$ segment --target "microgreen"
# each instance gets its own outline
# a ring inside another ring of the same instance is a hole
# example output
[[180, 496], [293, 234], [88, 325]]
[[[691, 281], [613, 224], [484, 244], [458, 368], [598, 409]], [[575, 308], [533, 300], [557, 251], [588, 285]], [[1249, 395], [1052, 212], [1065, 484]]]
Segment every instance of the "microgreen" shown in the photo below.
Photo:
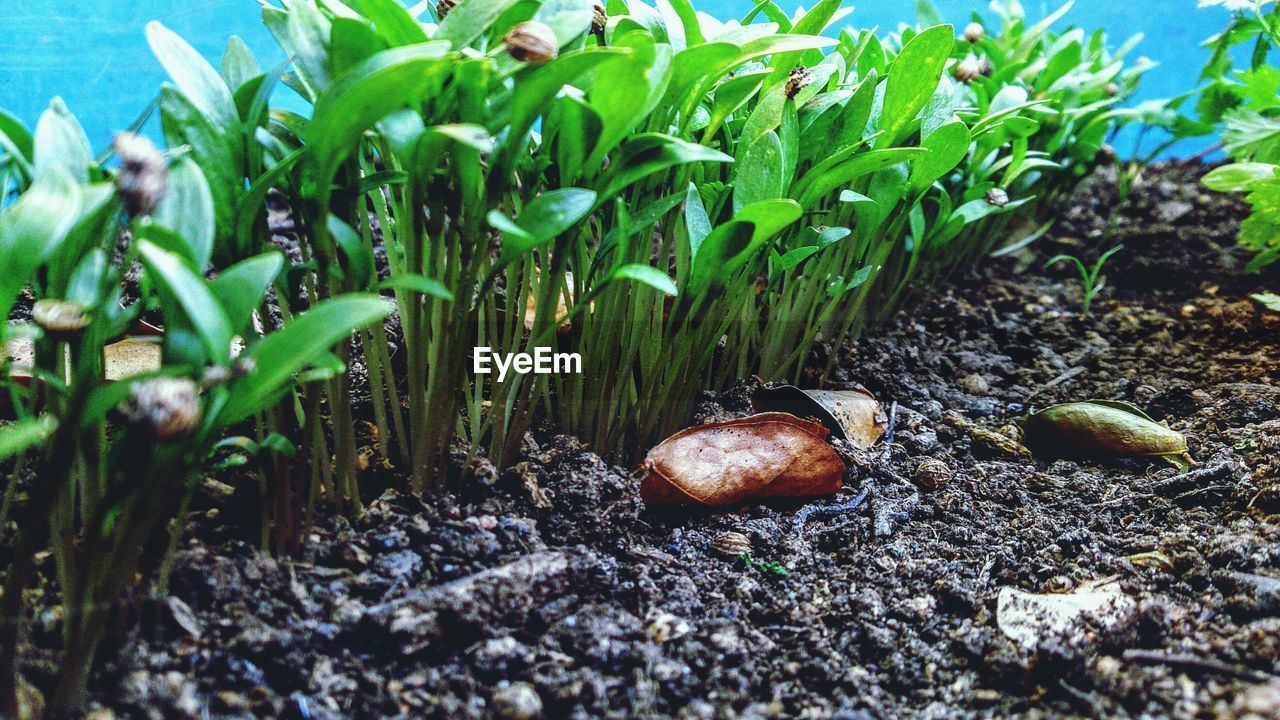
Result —
[[1082, 260], [1075, 256], [1069, 255], [1057, 255], [1045, 263], [1046, 268], [1062, 262], [1069, 262], [1076, 267], [1080, 275], [1083, 294], [1082, 311], [1083, 315], [1090, 315], [1092, 303], [1097, 293], [1105, 286], [1106, 276], [1100, 274], [1104, 264], [1113, 255], [1123, 249], [1123, 245], [1119, 245], [1101, 254], [1091, 267], [1086, 265]]
[[789, 572], [783, 564], [772, 561], [766, 561], [758, 560], [748, 553], [745, 553], [737, 557], [746, 567], [764, 575], [769, 575], [777, 577], [785, 577], [789, 575]]

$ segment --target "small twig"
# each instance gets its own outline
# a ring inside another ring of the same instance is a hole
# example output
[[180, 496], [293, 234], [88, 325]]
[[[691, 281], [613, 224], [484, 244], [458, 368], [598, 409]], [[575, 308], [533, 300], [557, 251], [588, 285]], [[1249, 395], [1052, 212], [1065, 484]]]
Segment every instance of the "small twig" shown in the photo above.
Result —
[[884, 434], [884, 443], [893, 443], [896, 428], [898, 405], [896, 400], [891, 403], [886, 430]]
[[1123, 655], [1124, 659], [1135, 662], [1147, 664], [1160, 664], [1204, 671], [1232, 677], [1254, 683], [1262, 683], [1274, 680], [1275, 676], [1262, 672], [1236, 666], [1210, 658], [1203, 658], [1185, 654], [1169, 654], [1151, 650], [1131, 649], [1125, 651]]
[[802, 508], [797, 512], [793, 525], [793, 532], [799, 533], [809, 518], [813, 516], [826, 517], [835, 516], [855, 511], [865, 502], [869, 494], [869, 490], [865, 490], [849, 502], [837, 505], [822, 506], [818, 505], [809, 505]]
[[1223, 149], [1224, 145], [1223, 141], [1218, 141], [1187, 159], [1189, 163], [1193, 163], [1200, 162], [1213, 153]]

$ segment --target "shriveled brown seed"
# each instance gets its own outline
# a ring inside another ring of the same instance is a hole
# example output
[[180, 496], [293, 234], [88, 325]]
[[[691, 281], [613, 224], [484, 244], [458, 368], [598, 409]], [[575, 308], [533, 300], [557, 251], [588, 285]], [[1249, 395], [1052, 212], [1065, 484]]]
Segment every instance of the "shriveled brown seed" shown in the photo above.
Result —
[[593, 13], [591, 31], [594, 34], [603, 38], [607, 25], [608, 17], [605, 5], [597, 0], [593, 5]]
[[977, 58], [969, 57], [956, 64], [953, 73], [955, 78], [966, 85], [981, 75], [981, 68]]
[[120, 133], [115, 136], [112, 147], [122, 163], [116, 178], [117, 189], [129, 215], [135, 217], [150, 215], [155, 210], [168, 189], [168, 167], [164, 156], [149, 139], [132, 133]]
[[127, 399], [119, 407], [127, 425], [143, 432], [157, 443], [168, 443], [181, 441], [195, 432], [202, 418], [198, 396], [199, 387], [193, 381], [183, 378], [160, 377], [134, 384]]
[[746, 535], [738, 532], [728, 531], [717, 536], [712, 543], [712, 548], [718, 552], [725, 555], [735, 557], [752, 552], [752, 543]]
[[558, 55], [558, 40], [552, 29], [545, 24], [537, 21], [527, 21], [518, 24], [509, 31], [502, 41], [508, 52], [515, 59], [532, 64], [548, 62]]
[[443, 21], [448, 14], [457, 4], [458, 0], [438, 0], [436, 7], [437, 18]]
[[995, 187], [987, 191], [985, 198], [988, 204], [998, 207], [1004, 207], [1011, 201], [1008, 194], [1003, 188]]
[[950, 466], [946, 462], [935, 458], [922, 461], [917, 467], [915, 473], [915, 478], [918, 485], [930, 490], [941, 488], [949, 482], [951, 475]]
[[805, 88], [813, 82], [813, 74], [806, 67], [796, 67], [791, 72], [788, 78], [785, 88], [785, 93], [788, 98], [793, 99]]

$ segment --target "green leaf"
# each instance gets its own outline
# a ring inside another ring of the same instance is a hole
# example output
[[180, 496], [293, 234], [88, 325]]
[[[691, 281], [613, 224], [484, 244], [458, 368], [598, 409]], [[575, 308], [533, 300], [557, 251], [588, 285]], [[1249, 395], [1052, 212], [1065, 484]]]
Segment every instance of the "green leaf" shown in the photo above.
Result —
[[174, 232], [188, 244], [190, 256], [194, 258], [200, 270], [207, 269], [211, 257], [214, 243], [215, 219], [215, 207], [210, 187], [200, 167], [190, 158], [181, 158], [170, 166], [168, 188], [152, 218], [154, 222]]
[[236, 137], [240, 136], [240, 121], [231, 91], [213, 66], [180, 37], [157, 21], [153, 21], [145, 27], [148, 42], [154, 54], [183, 95], [218, 129], [229, 136]]
[[209, 362], [225, 365], [229, 363], [233, 331], [225, 311], [205, 281], [176, 255], [147, 240], [139, 240], [140, 258], [152, 281], [157, 288], [167, 313], [179, 308], [193, 329], [199, 336]]
[[837, 189], [842, 188], [858, 178], [916, 158], [928, 152], [922, 148], [903, 147], [869, 151], [855, 156], [816, 176], [809, 174], [793, 186], [791, 193], [806, 210], [811, 209]]
[[230, 386], [230, 396], [219, 417], [220, 425], [229, 425], [244, 419], [270, 406], [298, 372], [329, 354], [332, 347], [341, 341], [348, 341], [352, 332], [384, 318], [392, 307], [389, 303], [376, 295], [352, 294], [340, 296], [319, 304], [309, 311], [298, 316], [281, 330], [272, 333], [246, 351], [245, 356], [254, 361], [256, 369]]
[[889, 69], [879, 127], [882, 134], [877, 147], [896, 146], [908, 127], [933, 96], [954, 43], [954, 29], [948, 24], [925, 29], [907, 42]]
[[653, 37], [643, 32], [631, 32], [614, 39], [614, 45], [631, 49], [632, 54], [615, 58], [596, 69], [593, 83], [588, 94], [590, 106], [600, 116], [602, 125], [600, 135], [586, 164], [588, 169], [600, 166], [605, 155], [610, 153], [631, 131], [645, 119], [661, 100], [671, 76], [672, 46], [655, 44]]
[[612, 160], [608, 173], [604, 179], [598, 196], [607, 198], [615, 196], [634, 182], [677, 165], [700, 162], [733, 162], [733, 158], [723, 153], [705, 146], [658, 133], [644, 133], [635, 136], [623, 144]]
[[756, 202], [780, 198], [786, 193], [783, 163], [783, 150], [778, 135], [772, 131], [768, 131], [747, 150], [736, 166], [735, 183], [733, 199], [735, 211]]
[[223, 308], [232, 332], [243, 337], [250, 337], [252, 314], [262, 303], [267, 291], [283, 267], [284, 259], [278, 251], [271, 251], [238, 262], [220, 273], [218, 277], [209, 283], [210, 290]]
[[769, 200], [745, 207], [729, 222], [719, 226], [704, 240], [691, 269], [689, 280], [690, 295], [699, 295], [711, 288], [721, 286], [730, 281], [743, 266], [762, 249], [765, 243], [802, 216], [801, 206], [792, 200]]
[[391, 47], [424, 43], [431, 40], [424, 29], [397, 0], [347, 0], [352, 7], [373, 22], [378, 32]]
[[970, 143], [970, 132], [963, 122], [956, 120], [941, 126], [922, 141], [922, 146], [929, 152], [913, 161], [910, 182], [910, 192], [918, 195], [928, 189], [932, 184], [955, 168], [968, 155]]
[[46, 172], [39, 175], [26, 192], [0, 214], [0, 309], [6, 319], [21, 288], [31, 281], [36, 270], [43, 261], [55, 253], [76, 222], [80, 203], [80, 190], [67, 171], [56, 164]]
[[470, 44], [483, 34], [509, 9], [516, 4], [519, 0], [460, 0], [440, 24], [434, 39], [448, 41], [453, 49], [460, 49]]
[[21, 420], [17, 422], [0, 426], [0, 462], [4, 461], [27, 450], [42, 444], [52, 436], [58, 425], [57, 419], [53, 416], [47, 414]]
[[1280, 176], [1277, 172], [1280, 166], [1264, 163], [1237, 163], [1216, 168], [1202, 177], [1202, 183], [1208, 188], [1217, 192], [1243, 192], [1251, 189], [1258, 182], [1272, 182], [1280, 180]]
[[1280, 164], [1280, 121], [1266, 117], [1256, 112], [1245, 110], [1237, 110], [1227, 114], [1222, 139], [1226, 153], [1232, 158], [1238, 161], [1250, 161], [1275, 164]]
[[1273, 312], [1280, 313], [1280, 295], [1269, 292], [1264, 292], [1251, 295], [1253, 299], [1262, 305], [1267, 309]]
[[588, 215], [594, 207], [597, 196], [594, 191], [577, 188], [564, 188], [543, 193], [526, 205], [515, 223], [522, 233], [504, 232], [502, 250], [493, 270], [495, 272], [537, 247], [551, 241], [571, 228]]
[[188, 145], [199, 169], [205, 179], [213, 202], [215, 241], [213, 245], [216, 249], [222, 239], [231, 237], [234, 227], [234, 215], [237, 199], [244, 186], [244, 170], [238, 155], [232, 151], [225, 136], [214, 126], [209, 123], [191, 101], [171, 87], [164, 87], [160, 94], [161, 119], [166, 138], [171, 146]]
[[[500, 160], [495, 166], [503, 169], [512, 167], [518, 154], [524, 151], [529, 133], [537, 119], [548, 112], [551, 103], [565, 86], [602, 62], [623, 55], [631, 54], [629, 50], [621, 48], [592, 48], [567, 53], [546, 64], [532, 66], [529, 72], [518, 76], [506, 117], [498, 120], [503, 121], [511, 128], [507, 139], [499, 150]], [[495, 132], [502, 126], [496, 125], [490, 129]]]
[[700, 194], [694, 184], [690, 183], [686, 196], [685, 205], [685, 222], [690, 244], [690, 256], [695, 262], [702, 243], [712, 231], [712, 226]]
[[651, 266], [642, 264], [627, 264], [612, 270], [611, 279], [627, 279], [642, 283], [668, 296], [676, 296], [678, 291], [675, 282], [665, 273]]
[[346, 279], [351, 290], [366, 290], [376, 279], [376, 271], [374, 258], [370, 248], [355, 229], [332, 213], [328, 217], [327, 229], [345, 259]]
[[232, 35], [225, 49], [221, 64], [221, 76], [226, 85], [234, 92], [251, 80], [262, 75], [262, 71], [253, 53], [239, 37]]
[[376, 290], [398, 290], [416, 293], [449, 301], [455, 300], [454, 294], [440, 281], [417, 274], [406, 273], [396, 275], [375, 285]]
[[93, 163], [93, 155], [83, 128], [60, 98], [55, 98], [39, 119], [34, 136], [34, 168], [37, 176], [46, 172], [53, 166], [61, 167], [75, 180], [82, 183], [89, 181], [89, 170]]
[[342, 162], [355, 150], [364, 131], [392, 112], [416, 101], [438, 74], [450, 66], [444, 55], [448, 50], [446, 43], [432, 42], [388, 50], [377, 54], [342, 75], [318, 100], [307, 133], [317, 171], [318, 193], [328, 194], [328, 186]]

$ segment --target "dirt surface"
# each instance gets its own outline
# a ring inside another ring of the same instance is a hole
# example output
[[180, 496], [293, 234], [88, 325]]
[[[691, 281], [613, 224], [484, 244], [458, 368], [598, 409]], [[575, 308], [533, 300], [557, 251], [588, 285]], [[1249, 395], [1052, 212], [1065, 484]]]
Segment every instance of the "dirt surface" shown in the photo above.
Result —
[[[302, 562], [272, 560], [226, 529], [238, 503], [205, 498], [176, 562], [169, 599], [143, 613], [143, 629], [94, 680], [95, 718], [276, 717], [307, 718], [643, 718], [1280, 717], [1280, 626], [1280, 319], [1265, 315], [1247, 295], [1280, 279], [1237, 274], [1245, 259], [1233, 247], [1241, 205], [1197, 188], [1198, 166], [1150, 169], [1125, 203], [1116, 198], [1114, 172], [1096, 174], [1031, 257], [1007, 258], [948, 284], [890, 325], [845, 351], [835, 381], [863, 384], [896, 409], [892, 442], [867, 450], [839, 449], [850, 465], [841, 495], [811, 503], [769, 503], [713, 513], [646, 510], [627, 468], [611, 467], [572, 439], [543, 430], [529, 435], [525, 461], [458, 496], [420, 500], [388, 491], [358, 519], [328, 518], [316, 529]], [[1031, 460], [1008, 452], [1011, 420], [1031, 408], [1088, 397], [1132, 401], [1187, 435], [1198, 466], [1187, 474], [1159, 463]], [[1090, 258], [1121, 242], [1091, 319], [1079, 316], [1080, 286], [1065, 266], [1042, 270], [1044, 258], [1065, 250]], [[700, 419], [724, 419], [749, 412], [746, 386], [701, 404]], [[1106, 602], [1057, 624], [1043, 610], [1088, 597]], [[37, 686], [48, 680], [52, 652], [33, 647], [24, 666]], [[742, 539], [720, 537], [731, 530], [748, 538], [753, 562], [718, 551]], [[35, 635], [56, 646], [56, 630]]]

